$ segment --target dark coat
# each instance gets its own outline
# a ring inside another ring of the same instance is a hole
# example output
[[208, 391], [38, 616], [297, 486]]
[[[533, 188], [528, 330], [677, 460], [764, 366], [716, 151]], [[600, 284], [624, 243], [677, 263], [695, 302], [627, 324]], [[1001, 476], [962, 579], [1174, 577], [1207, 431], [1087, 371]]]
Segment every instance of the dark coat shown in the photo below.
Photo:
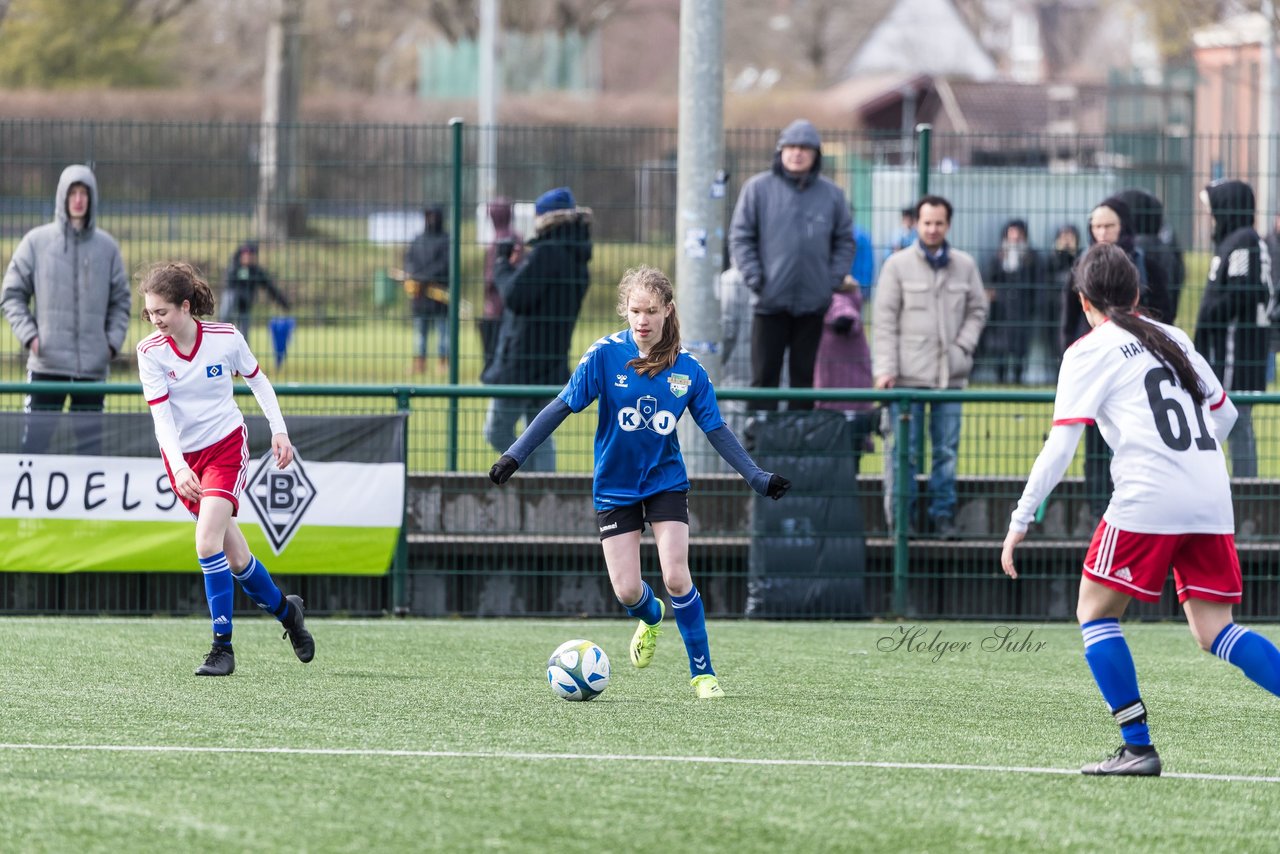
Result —
[[220, 315], [224, 320], [235, 321], [238, 317], [248, 314], [255, 303], [258, 289], [262, 289], [285, 311], [289, 311], [289, 304], [287, 299], [275, 284], [266, 270], [259, 264], [241, 264], [241, 255], [246, 251], [257, 252], [257, 244], [251, 242], [240, 245], [232, 256], [225, 276], [223, 300]]
[[[1138, 270], [1140, 290], [1139, 307], [1149, 315], [1163, 322], [1169, 322], [1172, 314], [1167, 285], [1163, 269], [1154, 263], [1147, 263], [1144, 253], [1136, 245], [1130, 210], [1127, 204], [1118, 197], [1112, 196], [1097, 205], [1110, 208], [1117, 213], [1121, 224], [1121, 232], [1116, 244], [1124, 250]], [[1061, 349], [1064, 350], [1090, 330], [1089, 326], [1074, 290], [1075, 269], [1063, 292], [1063, 308], [1060, 330]], [[1089, 245], [1096, 244], [1090, 228]]]
[[431, 205], [428, 209], [424, 231], [415, 237], [406, 250], [404, 256], [404, 272], [412, 313], [416, 316], [426, 316], [443, 314], [448, 310], [447, 300], [436, 297], [448, 294], [450, 283], [450, 240], [448, 232], [443, 229], [443, 207]]
[[500, 255], [494, 260], [495, 283], [504, 301], [502, 324], [493, 361], [482, 373], [482, 382], [489, 384], [541, 385], [564, 385], [569, 379], [568, 359], [574, 327], [589, 284], [589, 262], [592, 255], [590, 210], [583, 208], [550, 211], [537, 219], [535, 234], [518, 265], [513, 265], [509, 257]]
[[1261, 391], [1266, 389], [1266, 360], [1270, 357], [1269, 326], [1259, 326], [1259, 318], [1265, 315], [1270, 292], [1261, 263], [1262, 240], [1254, 229], [1254, 194], [1249, 185], [1239, 181], [1219, 181], [1206, 188], [1214, 218], [1215, 255], [1212, 259], [1196, 325], [1195, 347], [1206, 359], [1228, 391], [1240, 390]]
[[1136, 247], [1142, 251], [1145, 262], [1150, 266], [1159, 266], [1167, 286], [1169, 316], [1160, 319], [1171, 324], [1177, 315], [1179, 298], [1185, 279], [1185, 263], [1182, 250], [1174, 233], [1164, 227], [1163, 204], [1158, 197], [1142, 189], [1128, 189], [1117, 195], [1129, 205], [1132, 216]]
[[[1038, 290], [1042, 275], [1038, 253], [1027, 243], [1017, 269], [1012, 271], [1005, 270], [1003, 248], [991, 256], [984, 277], [984, 285], [991, 296], [988, 316], [979, 345], [979, 353], [990, 356], [1009, 355], [1021, 356], [1027, 354], [1031, 325], [1039, 315]], [[1007, 233], [1011, 221], [1000, 233]]]

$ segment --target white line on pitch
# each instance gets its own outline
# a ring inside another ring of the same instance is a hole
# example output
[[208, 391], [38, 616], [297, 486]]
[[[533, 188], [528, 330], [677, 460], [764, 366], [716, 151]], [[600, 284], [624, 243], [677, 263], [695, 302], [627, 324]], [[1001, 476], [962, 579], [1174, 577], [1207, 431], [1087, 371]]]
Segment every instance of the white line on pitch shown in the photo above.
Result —
[[[857, 768], [1063, 775], [1079, 775], [1079, 770], [1063, 768], [876, 761], [645, 755], [411, 750], [381, 749], [307, 748], [137, 745], [78, 745], [0, 744], [2, 751], [52, 751], [87, 752], [300, 755], [370, 757], [495, 759], [530, 761], [559, 761], [638, 762], [841, 768]], [[1161, 775], [1168, 778], [1200, 780], [1220, 782], [1280, 783], [1280, 776], [1261, 776], [1174, 772]]]

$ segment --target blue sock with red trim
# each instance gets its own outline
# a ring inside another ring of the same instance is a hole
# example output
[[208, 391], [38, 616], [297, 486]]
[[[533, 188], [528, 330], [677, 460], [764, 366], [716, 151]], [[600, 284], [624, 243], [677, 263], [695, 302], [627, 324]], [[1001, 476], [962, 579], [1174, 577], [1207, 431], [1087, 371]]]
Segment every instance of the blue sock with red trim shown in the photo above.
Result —
[[214, 555], [198, 558], [202, 571], [215, 641], [221, 645], [230, 646], [233, 624], [234, 586], [231, 569], [225, 553], [221, 551]]
[[1212, 654], [1240, 668], [1248, 678], [1272, 694], [1280, 696], [1280, 650], [1268, 639], [1231, 622], [1222, 630], [1214, 641], [1210, 650]]
[[1105, 618], [1088, 622], [1081, 625], [1085, 648], [1085, 657], [1097, 684], [1116, 721], [1120, 725], [1125, 744], [1143, 746], [1151, 744], [1145, 707], [1141, 699], [1133, 659], [1116, 618]]

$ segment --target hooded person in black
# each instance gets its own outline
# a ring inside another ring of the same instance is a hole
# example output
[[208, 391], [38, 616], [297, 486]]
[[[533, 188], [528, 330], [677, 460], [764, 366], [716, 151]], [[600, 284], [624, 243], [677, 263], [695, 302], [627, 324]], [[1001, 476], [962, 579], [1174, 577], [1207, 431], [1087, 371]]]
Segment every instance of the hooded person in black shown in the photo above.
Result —
[[1135, 247], [1142, 251], [1146, 264], [1160, 267], [1167, 287], [1169, 313], [1162, 322], [1172, 323], [1176, 318], [1179, 307], [1180, 293], [1185, 280], [1185, 267], [1183, 252], [1173, 231], [1165, 227], [1163, 202], [1151, 193], [1136, 187], [1118, 193], [1117, 197], [1128, 205], [1132, 215]]
[[221, 321], [233, 323], [247, 339], [250, 334], [251, 313], [259, 288], [263, 289], [286, 312], [289, 308], [289, 302], [275, 284], [268, 273], [258, 262], [258, 242], [247, 241], [238, 246], [231, 258], [225, 277], [223, 298], [219, 314]]
[[[1271, 298], [1269, 250], [1254, 228], [1255, 198], [1251, 186], [1239, 180], [1222, 180], [1209, 184], [1200, 196], [1213, 214], [1215, 251], [1196, 323], [1195, 346], [1206, 358], [1227, 391], [1264, 391], [1266, 387], [1266, 361], [1270, 358], [1268, 306]], [[1256, 448], [1249, 404], [1236, 402], [1239, 416], [1229, 436], [1233, 477], [1257, 477]]]

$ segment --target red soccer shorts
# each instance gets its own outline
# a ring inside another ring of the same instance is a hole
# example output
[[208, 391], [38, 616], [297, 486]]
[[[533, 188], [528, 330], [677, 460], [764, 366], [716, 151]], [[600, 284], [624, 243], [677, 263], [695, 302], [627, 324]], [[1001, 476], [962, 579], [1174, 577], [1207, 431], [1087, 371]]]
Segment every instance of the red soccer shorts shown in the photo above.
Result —
[[1179, 603], [1191, 598], [1217, 602], [1240, 603], [1242, 590], [1241, 570], [1232, 534], [1157, 534], [1128, 532], [1109, 526], [1104, 519], [1096, 530], [1084, 561], [1083, 572], [1086, 578], [1144, 601], [1157, 602], [1172, 565]]
[[[238, 515], [239, 498], [247, 481], [248, 467], [247, 429], [243, 425], [214, 444], [198, 451], [184, 453], [184, 461], [198, 477], [204, 496], [216, 496], [225, 498], [232, 503], [233, 516]], [[179, 500], [193, 515], [198, 517], [199, 501], [193, 502], [179, 496]], [[172, 471], [166, 458], [165, 463], [172, 490], [177, 494]]]

